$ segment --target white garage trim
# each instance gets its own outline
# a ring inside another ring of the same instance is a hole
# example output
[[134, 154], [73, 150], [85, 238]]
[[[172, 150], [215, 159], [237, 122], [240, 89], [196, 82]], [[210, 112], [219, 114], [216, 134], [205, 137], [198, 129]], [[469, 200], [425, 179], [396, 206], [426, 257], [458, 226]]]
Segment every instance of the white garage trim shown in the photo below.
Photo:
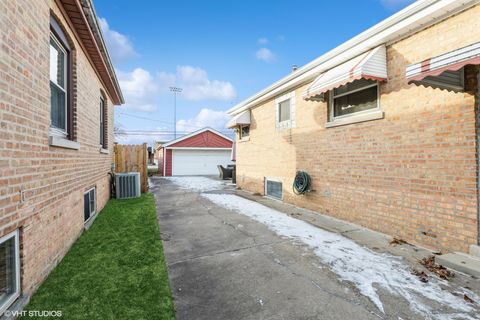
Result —
[[233, 163], [230, 158], [231, 148], [172, 148], [172, 176], [187, 175], [214, 175], [218, 174], [217, 164], [218, 165], [226, 166]]
[[190, 133], [174, 140], [172, 140], [164, 144], [163, 147], [167, 147], [174, 144], [187, 139], [196, 135], [200, 134], [204, 132], [209, 131], [223, 138], [232, 142], [234, 141], [230, 138], [224, 135], [218, 131], [212, 128], [208, 127], [205, 128], [201, 129]]
[[222, 151], [229, 150], [229, 151], [233, 148], [226, 148], [208, 147], [168, 147], [170, 148], [165, 148], [167, 149], [176, 150], [174, 149], [183, 150], [217, 150]]

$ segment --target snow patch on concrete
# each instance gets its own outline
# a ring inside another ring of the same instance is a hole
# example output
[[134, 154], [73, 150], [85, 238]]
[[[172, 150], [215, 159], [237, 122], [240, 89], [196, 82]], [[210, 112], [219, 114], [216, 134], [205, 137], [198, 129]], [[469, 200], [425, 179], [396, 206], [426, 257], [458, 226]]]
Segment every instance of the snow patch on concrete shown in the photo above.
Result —
[[221, 194], [201, 194], [214, 203], [247, 216], [266, 225], [270, 229], [279, 235], [298, 240], [310, 247], [324, 264], [328, 265], [333, 272], [337, 274], [342, 281], [350, 281], [384, 313], [384, 308], [376, 289], [381, 287], [394, 295], [402, 296], [409, 304], [412, 310], [428, 319], [480, 319], [468, 314], [475, 311], [474, 306], [463, 300], [464, 293], [476, 301], [480, 301], [478, 296], [469, 290], [454, 295], [447, 290], [443, 290], [441, 286], [448, 287], [448, 282], [431, 277], [429, 283], [422, 283], [416, 276], [412, 275], [408, 266], [403, 262], [401, 258], [390, 255], [377, 253], [359, 245], [353, 241], [338, 234], [323, 230], [312, 225], [260, 204], [235, 195]]
[[194, 191], [203, 192], [216, 190], [220, 190], [224, 189], [225, 185], [222, 181], [212, 179], [205, 177], [197, 176], [199, 177], [191, 176], [187, 176], [183, 177], [164, 177], [171, 181], [182, 189], [188, 189]]

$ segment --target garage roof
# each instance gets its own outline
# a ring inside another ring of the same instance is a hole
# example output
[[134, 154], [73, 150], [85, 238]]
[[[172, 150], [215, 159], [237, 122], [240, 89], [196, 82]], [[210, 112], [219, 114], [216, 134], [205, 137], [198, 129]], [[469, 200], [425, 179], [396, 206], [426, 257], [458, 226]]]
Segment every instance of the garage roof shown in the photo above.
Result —
[[223, 138], [233, 143], [233, 140], [227, 136], [212, 128], [208, 127], [195, 131], [176, 139], [170, 141], [164, 144], [162, 147], [166, 148], [167, 147], [172, 146], [180, 142], [195, 136], [203, 133], [204, 132], [209, 131], [214, 134]]

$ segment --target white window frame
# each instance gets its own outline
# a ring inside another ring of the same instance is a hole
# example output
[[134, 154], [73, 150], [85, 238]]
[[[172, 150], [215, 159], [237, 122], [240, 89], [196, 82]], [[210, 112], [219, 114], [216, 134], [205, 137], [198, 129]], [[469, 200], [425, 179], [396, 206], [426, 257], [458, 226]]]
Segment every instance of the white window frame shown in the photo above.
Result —
[[[362, 115], [372, 113], [377, 113], [380, 109], [380, 88], [378, 80], [377, 82], [371, 84], [366, 86], [349, 91], [338, 95], [334, 95], [334, 89], [329, 92], [330, 120], [331, 121]], [[334, 99], [337, 98], [368, 89], [373, 87], [377, 87], [377, 107], [366, 110], [356, 112], [340, 116], [335, 116], [334, 103]]]
[[106, 98], [101, 94], [100, 95], [100, 138], [100, 148], [103, 149], [108, 149], [107, 138], [106, 129], [106, 125], [105, 121], [106, 119], [105, 114], [107, 113], [108, 107]]
[[15, 270], [16, 274], [15, 275], [16, 281], [14, 294], [2, 305], [0, 307], [0, 315], [4, 313], [13, 303], [20, 295], [21, 286], [20, 281], [20, 254], [19, 235], [19, 231], [18, 229], [0, 238], [0, 245], [6, 241], [12, 239], [10, 238], [15, 238]]
[[[93, 212], [91, 207], [90, 209], [90, 215], [88, 219], [83, 222], [86, 223], [91, 220], [93, 216], [98, 212], [96, 212], [97, 202], [97, 193], [96, 186], [93, 187], [84, 192], [84, 197], [87, 193], [88, 194], [90, 198], [90, 193], [93, 189], [94, 193], [94, 199]], [[89, 204], [91, 200], [89, 197]]]
[[[283, 187], [283, 182], [281, 179], [270, 177], [264, 177], [264, 193], [266, 198], [283, 201], [284, 196]], [[282, 183], [282, 194], [281, 198], [279, 198], [272, 196], [268, 195], [267, 188], [267, 181]]]
[[[67, 79], [68, 71], [68, 55], [66, 50], [64, 46], [58, 39], [53, 32], [50, 32], [50, 39], [54, 39], [53, 40], [64, 54], [64, 69], [65, 89], [61, 87], [55, 83], [49, 78], [50, 82], [65, 93], [65, 129], [58, 128], [53, 126], [53, 124], [50, 124], [50, 135], [59, 136], [65, 138], [68, 136], [68, 101], [70, 97], [68, 95], [68, 77]], [[51, 107], [49, 112], [52, 112]]]
[[[276, 98], [275, 101], [275, 120], [276, 128], [277, 130], [281, 130], [290, 128], [294, 128], [296, 125], [295, 118], [296, 110], [296, 100], [295, 91], [293, 91]], [[279, 120], [280, 103], [286, 101], [286, 100], [290, 100], [290, 118], [291, 119], [280, 122]]]

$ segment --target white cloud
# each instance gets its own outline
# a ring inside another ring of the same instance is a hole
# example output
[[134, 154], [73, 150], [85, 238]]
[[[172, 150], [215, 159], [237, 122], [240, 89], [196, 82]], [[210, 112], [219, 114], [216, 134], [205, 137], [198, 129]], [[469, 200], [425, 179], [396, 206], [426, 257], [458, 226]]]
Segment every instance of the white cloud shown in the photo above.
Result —
[[158, 76], [158, 78], [165, 88], [174, 85], [183, 89], [183, 90], [180, 96], [185, 99], [194, 101], [203, 100], [221, 100], [226, 101], [234, 99], [236, 96], [236, 92], [234, 87], [229, 81], [210, 80], [206, 71], [198, 67], [185, 65], [183, 66], [178, 66], [175, 74], [165, 72], [161, 72]]
[[257, 41], [259, 45], [260, 44], [264, 45], [269, 43], [269, 40], [267, 38], [263, 37], [261, 39], [260, 37]]
[[236, 98], [236, 92], [234, 86], [228, 81], [210, 80], [206, 71], [198, 67], [186, 66], [178, 66], [176, 74], [164, 72], [161, 72], [154, 76], [148, 71], [139, 67], [130, 72], [124, 72], [116, 69], [117, 76], [126, 102], [123, 107], [137, 110], [145, 112], [154, 112], [157, 108], [157, 100], [161, 94], [169, 93], [169, 86], [177, 86], [183, 89], [179, 97], [189, 100], [197, 101], [202, 100], [220, 100], [227, 101]]
[[116, 63], [121, 62], [134, 57], [138, 56], [137, 52], [135, 51], [131, 42], [128, 37], [114, 30], [110, 29], [107, 20], [104, 18], [99, 18], [100, 26], [108, 48], [109, 53], [112, 59]]
[[195, 117], [187, 120], [182, 119], [177, 122], [177, 131], [184, 132], [189, 132], [197, 130], [206, 127], [210, 127], [224, 132], [226, 123], [230, 120], [230, 116], [228, 116], [225, 112], [221, 111], [216, 111], [207, 108], [203, 108]]
[[159, 93], [160, 89], [155, 80], [148, 71], [141, 68], [137, 68], [130, 72], [123, 72], [116, 69], [117, 76], [123, 93], [125, 98], [125, 108], [129, 108], [146, 112], [154, 112], [156, 109], [156, 98]]
[[256, 57], [259, 61], [260, 60], [267, 62], [272, 62], [275, 60], [275, 56], [272, 51], [266, 48], [262, 47], [256, 53]]
[[385, 8], [390, 9], [397, 9], [402, 8], [414, 2], [416, 0], [380, 0], [380, 2]]

